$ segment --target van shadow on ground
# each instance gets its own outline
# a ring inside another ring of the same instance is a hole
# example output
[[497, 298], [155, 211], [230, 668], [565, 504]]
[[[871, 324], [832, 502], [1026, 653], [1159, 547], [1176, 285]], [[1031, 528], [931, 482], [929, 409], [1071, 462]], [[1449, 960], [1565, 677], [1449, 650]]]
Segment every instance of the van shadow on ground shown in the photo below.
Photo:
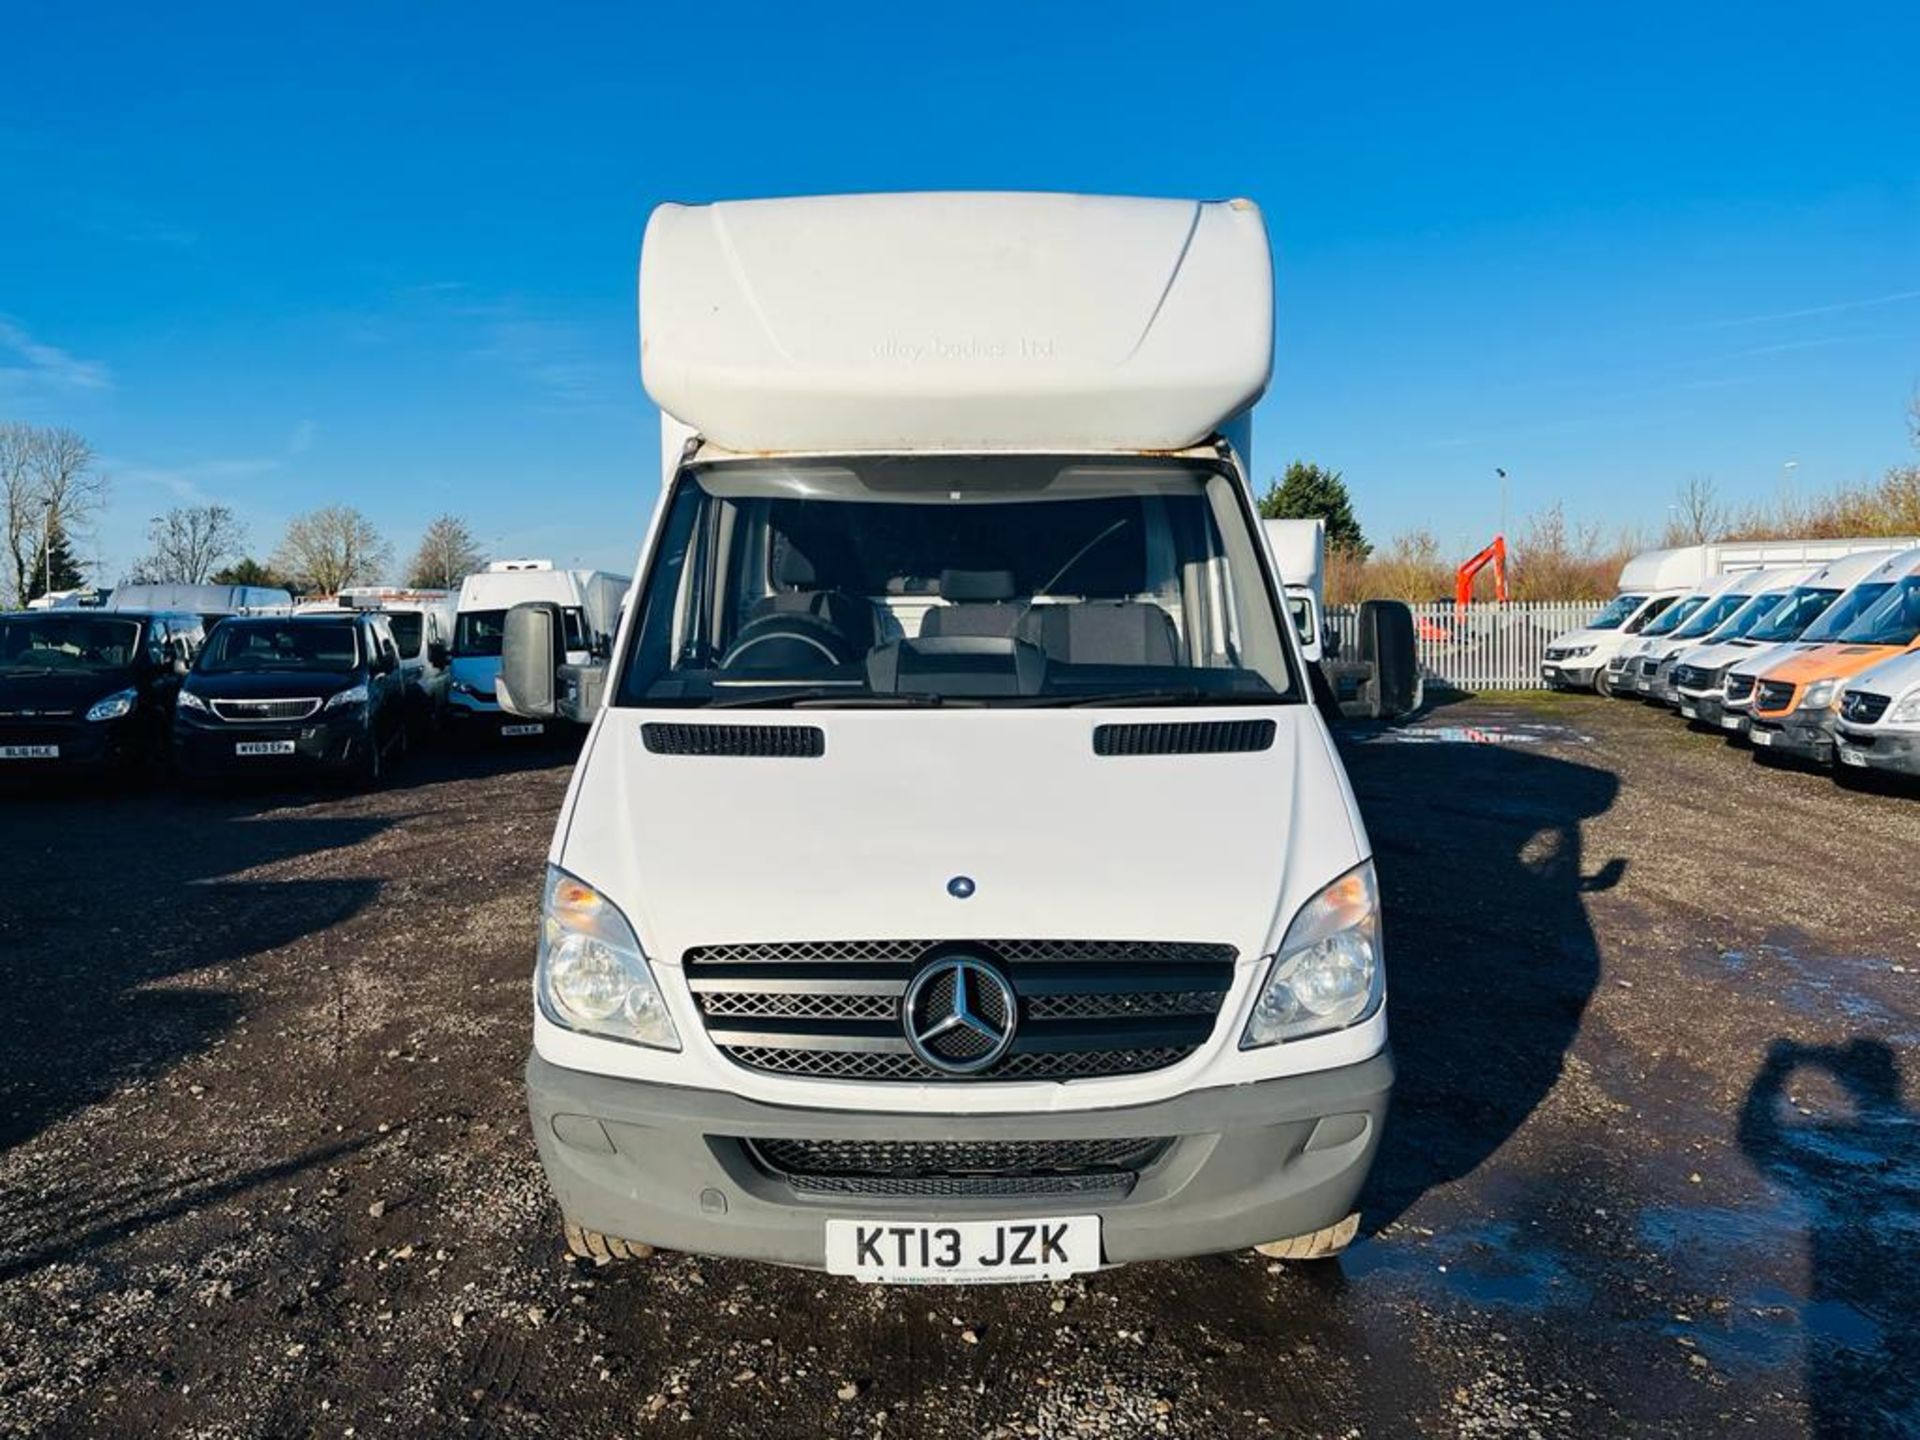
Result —
[[1610, 772], [1543, 753], [1539, 746], [1392, 742], [1346, 745], [1346, 763], [1374, 847], [1383, 896], [1391, 1031], [1398, 1070], [1392, 1113], [1363, 1205], [1363, 1226], [1372, 1232], [1397, 1218], [1429, 1189], [1470, 1174], [1520, 1127], [1557, 1081], [1598, 978], [1600, 957], [1582, 897], [1618, 883], [1626, 865], [1619, 857], [1595, 863], [1583, 852], [1581, 824], [1612, 806], [1619, 782]]
[[[1910, 1436], [1920, 1432], [1920, 1201], [1920, 1115], [1902, 1104], [1902, 1074], [1893, 1049], [1878, 1039], [1856, 1039], [1843, 1046], [1807, 1046], [1783, 1038], [1771, 1044], [1743, 1104], [1737, 1133], [1742, 1151], [1761, 1172], [1795, 1199], [1794, 1212], [1806, 1216], [1808, 1261], [1806, 1346], [1807, 1394], [1813, 1431], [1820, 1435]], [[1792, 1102], [1796, 1087], [1819, 1086], [1823, 1073], [1838, 1091], [1839, 1113], [1808, 1113]]]
[[230, 879], [257, 867], [356, 843], [386, 827], [380, 818], [254, 817], [246, 804], [183, 804], [179, 796], [164, 791], [125, 799], [76, 794], [11, 797], [0, 805], [0, 853], [8, 857], [0, 897], [0, 1146], [1, 1154], [69, 1115], [206, 1048], [236, 1021], [240, 1003], [228, 990], [163, 982], [282, 947], [349, 918], [373, 901], [377, 879]]

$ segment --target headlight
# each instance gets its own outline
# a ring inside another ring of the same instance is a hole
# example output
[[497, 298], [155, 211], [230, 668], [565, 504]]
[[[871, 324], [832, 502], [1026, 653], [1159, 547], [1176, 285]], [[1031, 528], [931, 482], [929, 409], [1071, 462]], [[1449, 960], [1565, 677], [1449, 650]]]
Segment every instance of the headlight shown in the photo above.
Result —
[[1377, 887], [1373, 863], [1369, 860], [1343, 875], [1308, 901], [1294, 918], [1273, 961], [1242, 1040], [1242, 1048], [1252, 1048], [1345, 1028], [1375, 1013], [1384, 995], [1384, 981]]
[[209, 710], [206, 702], [194, 692], [183, 687], [177, 694], [177, 705], [181, 708], [205, 713]]
[[1819, 681], [1808, 687], [1803, 696], [1801, 703], [1802, 709], [1818, 709], [1828, 707], [1833, 699], [1838, 684], [1837, 680], [1830, 679]]
[[85, 720], [97, 722], [121, 718], [132, 711], [138, 701], [138, 691], [129, 688], [103, 698], [92, 705], [85, 714]]
[[1894, 703], [1885, 717], [1887, 723], [1897, 723], [1920, 722], [1920, 686], [1908, 692]]
[[1569, 647], [1564, 651], [1566, 658], [1581, 658], [1592, 654], [1596, 647], [1593, 643], [1579, 646]]
[[336, 693], [329, 698], [323, 708], [329, 710], [364, 704], [368, 701], [369, 695], [368, 686], [364, 683], [360, 683]]
[[539, 1006], [550, 1021], [567, 1029], [662, 1049], [679, 1050], [680, 1043], [662, 996], [628, 921], [612, 903], [591, 887], [555, 866], [547, 867], [536, 981]]

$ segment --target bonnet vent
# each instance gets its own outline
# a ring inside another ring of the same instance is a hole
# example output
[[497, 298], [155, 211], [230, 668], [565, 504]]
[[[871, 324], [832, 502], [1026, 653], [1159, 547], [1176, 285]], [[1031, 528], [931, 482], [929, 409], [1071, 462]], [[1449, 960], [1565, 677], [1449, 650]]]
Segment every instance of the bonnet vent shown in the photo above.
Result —
[[1271, 719], [1175, 723], [1108, 724], [1095, 727], [1092, 744], [1096, 754], [1110, 756], [1210, 754], [1261, 751], [1272, 747], [1277, 728]]
[[643, 742], [648, 750], [657, 754], [718, 757], [814, 758], [824, 755], [824, 731], [818, 727], [798, 725], [718, 725], [675, 723], [647, 723], [642, 726]]

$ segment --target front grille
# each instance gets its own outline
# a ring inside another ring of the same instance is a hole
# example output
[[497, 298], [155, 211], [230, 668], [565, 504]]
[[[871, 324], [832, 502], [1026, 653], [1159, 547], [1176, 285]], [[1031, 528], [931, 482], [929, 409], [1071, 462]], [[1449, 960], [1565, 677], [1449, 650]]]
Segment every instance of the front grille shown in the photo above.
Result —
[[1640, 673], [1651, 678], [1656, 673], [1659, 662], [1654, 658], [1645, 658], [1640, 663]]
[[[1208, 1039], [1232, 981], [1236, 950], [1228, 945], [1176, 942], [994, 940], [961, 944], [929, 940], [749, 944], [690, 948], [683, 956], [684, 972], [711, 1039], [735, 1063], [764, 1072], [799, 1077], [873, 1081], [1062, 1080], [1141, 1073], [1179, 1063]], [[907, 987], [924, 961], [958, 951], [976, 955], [1001, 969], [1015, 993], [1018, 1017], [1012, 1044], [1000, 1061], [961, 1077], [925, 1063], [908, 1047], [899, 1012]]]
[[1774, 681], [1762, 681], [1757, 685], [1754, 709], [1762, 711], [1777, 711], [1785, 709], [1790, 705], [1796, 689], [1792, 682]]
[[1891, 697], [1858, 690], [1847, 690], [1843, 696], [1842, 716], [1850, 722], [1866, 725], [1875, 724], [1881, 719], [1891, 703]]
[[1108, 1139], [1009, 1141], [923, 1141], [764, 1139], [745, 1142], [748, 1150], [762, 1167], [784, 1179], [797, 1190], [814, 1193], [927, 1197], [1056, 1194], [1130, 1190], [1140, 1171], [1158, 1159], [1169, 1142], [1163, 1138], [1116, 1138]]
[[1726, 697], [1730, 702], [1743, 703], [1749, 700], [1755, 687], [1755, 677], [1751, 675], [1735, 674], [1729, 678], [1726, 687]]
[[320, 709], [321, 702], [317, 697], [290, 699], [215, 699], [210, 702], [213, 713], [222, 720], [239, 723], [264, 723], [296, 721], [309, 717]]
[[1094, 728], [1093, 752], [1104, 756], [1177, 755], [1263, 751], [1272, 747], [1277, 728], [1271, 719], [1175, 723], [1105, 724]]
[[1697, 691], [1707, 688], [1711, 682], [1711, 672], [1689, 665], [1680, 665], [1675, 667], [1672, 678], [1676, 688]]
[[711, 757], [775, 758], [818, 758], [824, 754], [824, 731], [817, 726], [743, 724], [723, 725], [649, 722], [642, 726], [642, 740], [648, 750], [656, 754]]

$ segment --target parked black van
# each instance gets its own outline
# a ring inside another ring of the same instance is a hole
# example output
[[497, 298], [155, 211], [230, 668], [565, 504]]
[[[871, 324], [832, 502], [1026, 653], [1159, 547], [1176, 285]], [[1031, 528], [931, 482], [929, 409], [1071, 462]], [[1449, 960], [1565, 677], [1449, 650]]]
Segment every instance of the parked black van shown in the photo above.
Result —
[[406, 745], [406, 684], [388, 619], [376, 613], [329, 613], [312, 615], [228, 617], [212, 630], [179, 694], [172, 731], [175, 762], [187, 778], [202, 781], [242, 776], [322, 773], [363, 785], [375, 784]]
[[75, 773], [145, 776], [164, 763], [174, 699], [206, 633], [199, 615], [56, 608], [0, 614], [0, 778]]

